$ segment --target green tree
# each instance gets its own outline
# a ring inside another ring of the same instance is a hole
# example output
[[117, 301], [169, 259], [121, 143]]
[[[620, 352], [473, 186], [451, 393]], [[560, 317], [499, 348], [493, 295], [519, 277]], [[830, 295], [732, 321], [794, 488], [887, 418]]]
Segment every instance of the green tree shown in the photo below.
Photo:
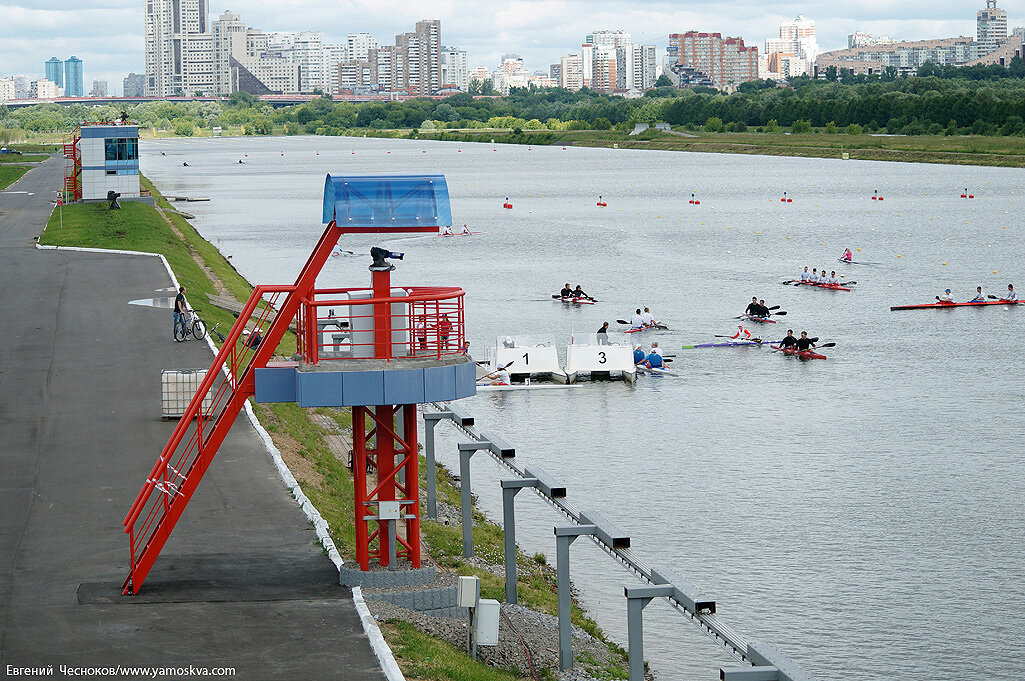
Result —
[[780, 127], [776, 119], [771, 119], [765, 124], [764, 129], [766, 133], [776, 133], [780, 132]]
[[654, 84], [654, 88], [668, 87], [672, 87], [673, 83], [671, 79], [666, 76], [665, 74], [661, 74]]
[[850, 123], [845, 129], [846, 134], [851, 135], [859, 135], [863, 134], [863, 130], [861, 126], [855, 123]]
[[806, 120], [795, 120], [791, 127], [791, 132], [794, 134], [806, 134], [812, 132], [812, 126], [810, 121]]
[[825, 133], [828, 134], [833, 135], [837, 134], [838, 130], [836, 123], [833, 121], [829, 121], [825, 127]]
[[720, 117], [712, 117], [706, 118], [703, 128], [704, 131], [714, 133], [723, 131], [723, 123]]
[[257, 101], [256, 97], [249, 93], [240, 91], [231, 93], [229, 97], [228, 105], [237, 108], [250, 107], [254, 105]]
[[192, 121], [182, 118], [178, 118], [173, 121], [173, 130], [175, 135], [180, 136], [193, 136], [195, 132], [195, 127]]
[[599, 117], [593, 121], [591, 125], [592, 129], [597, 130], [608, 130], [612, 128], [612, 123], [608, 119], [603, 117]]

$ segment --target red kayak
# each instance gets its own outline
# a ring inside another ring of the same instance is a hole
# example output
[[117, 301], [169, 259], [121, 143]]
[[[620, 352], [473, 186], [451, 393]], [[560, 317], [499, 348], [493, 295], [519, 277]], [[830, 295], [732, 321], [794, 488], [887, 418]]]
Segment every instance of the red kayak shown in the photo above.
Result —
[[777, 321], [772, 319], [768, 317], [764, 317], [747, 314], [744, 314], [743, 317], [748, 320], [753, 322], [764, 323], [777, 323]]
[[779, 351], [786, 355], [792, 356], [796, 356], [802, 359], [820, 359], [825, 360], [827, 357], [811, 350], [799, 351], [793, 348], [781, 348], [783, 347], [772, 345], [774, 346], [769, 346], [774, 350]]
[[832, 290], [849, 292], [852, 290], [837, 284], [815, 283], [805, 282], [796, 282], [794, 286], [810, 286]]
[[562, 297], [553, 299], [566, 303], [580, 305], [594, 305], [595, 301], [589, 299], [576, 297]]
[[1025, 303], [1025, 301], [994, 300], [992, 301], [968, 302], [957, 303], [955, 302], [938, 302], [912, 305], [894, 306], [889, 307], [891, 311], [937, 308], [972, 307], [998, 305], [1012, 305]]

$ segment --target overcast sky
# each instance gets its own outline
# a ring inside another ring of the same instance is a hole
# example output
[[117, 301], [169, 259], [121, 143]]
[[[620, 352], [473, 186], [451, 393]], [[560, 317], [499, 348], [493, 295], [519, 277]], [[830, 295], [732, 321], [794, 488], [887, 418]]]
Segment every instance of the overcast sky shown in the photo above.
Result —
[[[211, 0], [211, 21], [226, 9], [239, 13], [248, 25], [265, 31], [312, 30], [322, 31], [327, 42], [340, 41], [349, 32], [370, 32], [383, 43], [392, 44], [395, 34], [411, 30], [416, 19], [441, 18], [443, 43], [467, 50], [471, 68], [481, 64], [494, 68], [502, 53], [522, 54], [529, 70], [545, 69], [561, 56], [578, 50], [584, 36], [595, 29], [622, 29], [632, 34], [634, 42], [653, 44], [664, 52], [668, 34], [694, 29], [739, 36], [763, 48], [765, 38], [776, 35], [779, 20], [802, 14], [816, 21], [819, 44], [823, 50], [846, 48], [846, 35], [857, 30], [909, 40], [975, 34], [975, 13], [985, 0], [958, 2], [927, 0], [835, 0], [831, 3], [760, 0], [670, 2], [661, 0], [425, 0], [415, 3], [391, 0], [254, 0], [226, 4], [221, 0]], [[18, 0], [0, 0], [0, 75], [42, 76], [44, 62], [53, 55], [63, 60], [74, 54], [84, 61], [85, 91], [91, 90], [92, 80], [106, 79], [113, 92], [120, 94], [123, 76], [144, 70], [143, 0]], [[1009, 27], [1025, 24], [1025, 0], [999, 2], [1009, 15]]]

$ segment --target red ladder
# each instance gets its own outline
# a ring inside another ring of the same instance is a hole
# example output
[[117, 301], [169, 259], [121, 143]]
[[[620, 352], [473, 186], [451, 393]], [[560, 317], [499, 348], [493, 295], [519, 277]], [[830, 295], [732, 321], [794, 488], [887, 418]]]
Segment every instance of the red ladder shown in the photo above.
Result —
[[[254, 290], [148, 477], [123, 522], [130, 544], [130, 572], [123, 585], [123, 594], [137, 594], [163, 547], [246, 401], [255, 391], [254, 369], [265, 367], [300, 309], [301, 303], [311, 295], [316, 279], [343, 230], [331, 221], [293, 286], [257, 286]], [[255, 352], [239, 344], [246, 322], [259, 310], [258, 327], [267, 330], [263, 340]], [[286, 297], [279, 310], [274, 307], [283, 293]], [[221, 372], [227, 367], [227, 377]]]

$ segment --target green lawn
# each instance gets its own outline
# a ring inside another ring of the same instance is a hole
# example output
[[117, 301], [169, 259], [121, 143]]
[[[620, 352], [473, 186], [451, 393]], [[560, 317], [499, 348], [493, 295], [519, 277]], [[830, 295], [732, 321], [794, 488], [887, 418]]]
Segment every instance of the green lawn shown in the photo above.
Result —
[[0, 190], [5, 189], [23, 176], [31, 168], [26, 166], [6, 166], [0, 165]]
[[46, 154], [13, 154], [0, 154], [0, 164], [19, 163], [37, 163], [47, 159], [50, 156]]

